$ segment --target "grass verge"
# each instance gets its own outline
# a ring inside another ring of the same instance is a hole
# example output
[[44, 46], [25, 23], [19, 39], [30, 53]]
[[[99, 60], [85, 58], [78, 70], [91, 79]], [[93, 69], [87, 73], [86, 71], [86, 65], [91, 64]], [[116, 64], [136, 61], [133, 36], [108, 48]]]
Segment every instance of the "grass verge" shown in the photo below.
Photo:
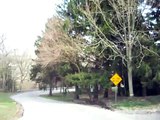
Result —
[[113, 102], [113, 107], [116, 108], [121, 108], [136, 109], [147, 108], [148, 106], [148, 108], [152, 107], [156, 107], [155, 108], [160, 106], [160, 96], [150, 96], [146, 97], [135, 97], [131, 98], [127, 97], [122, 99], [121, 97], [116, 104], [114, 103]]
[[[106, 107], [105, 105], [106, 108], [110, 107], [114, 109], [147, 109], [159, 107], [160, 109], [160, 96], [150, 96], [148, 97], [132, 97], [134, 98], [126, 97], [118, 97], [118, 101], [116, 104], [113, 97], [111, 100], [111, 98], [103, 99], [100, 98], [99, 100], [99, 104], [98, 105], [102, 106], [103, 108], [105, 103]], [[57, 101], [74, 102], [74, 101], [73, 97], [74, 93], [69, 93], [66, 95], [61, 94], [63, 93], [55, 93], [57, 94], [53, 94], [53, 96], [43, 95], [41, 96], [49, 99], [57, 100]], [[89, 99], [86, 97], [85, 98], [84, 100], [84, 94], [83, 96], [80, 97], [82, 101], [87, 100]], [[103, 101], [103, 104], [101, 104], [101, 101]], [[90, 104], [87, 102], [86, 102], [86, 103]], [[85, 96], [88, 96], [86, 95]], [[82, 103], [83, 105], [83, 102]]]
[[72, 102], [73, 100], [73, 93], [68, 93], [65, 95], [61, 93], [55, 93], [51, 96], [47, 95], [42, 95], [40, 96], [48, 99], [50, 99], [60, 101], [68, 102]]
[[0, 92], [0, 120], [13, 120], [13, 118], [16, 118], [17, 108], [16, 102], [11, 99], [10, 96], [12, 94]]

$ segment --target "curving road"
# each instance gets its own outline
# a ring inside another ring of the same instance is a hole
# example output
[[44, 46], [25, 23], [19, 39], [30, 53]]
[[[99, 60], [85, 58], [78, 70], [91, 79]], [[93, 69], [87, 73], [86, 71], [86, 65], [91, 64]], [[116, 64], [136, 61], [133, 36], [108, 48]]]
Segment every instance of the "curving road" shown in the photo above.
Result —
[[[80, 105], [76, 104], [61, 102], [47, 99], [39, 97], [39, 95], [48, 93], [48, 91], [45, 92], [41, 91], [31, 91], [33, 92], [28, 92], [22, 93], [12, 96], [12, 100], [13, 99], [21, 104], [23, 104], [22, 105], [24, 109], [24, 113], [22, 118], [19, 119], [22, 120], [139, 120], [137, 119], [144, 120], [160, 120], [160, 117], [158, 113], [148, 114], [128, 114], [117, 112], [115, 112], [104, 109], [91, 106]], [[54, 91], [57, 92], [59, 91]]]

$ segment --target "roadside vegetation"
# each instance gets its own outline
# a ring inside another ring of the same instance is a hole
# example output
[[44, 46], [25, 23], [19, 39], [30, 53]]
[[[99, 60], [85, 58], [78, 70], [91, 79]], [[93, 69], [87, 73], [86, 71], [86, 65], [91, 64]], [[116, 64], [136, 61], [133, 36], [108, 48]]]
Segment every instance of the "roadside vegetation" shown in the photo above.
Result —
[[65, 95], [61, 93], [56, 93], [51, 96], [47, 95], [41, 95], [41, 97], [42, 97], [54, 100], [66, 102], [73, 102], [74, 99], [73, 98], [74, 93], [69, 93]]
[[157, 96], [139, 97], [135, 97], [131, 98], [125, 97], [118, 97], [118, 100], [115, 104], [115, 100], [114, 97], [111, 97], [107, 99], [104, 99], [102, 96], [100, 97], [98, 102], [94, 103], [90, 102], [88, 96], [84, 94], [80, 95], [81, 99], [77, 100], [73, 99], [74, 94], [73, 92], [65, 94], [65, 95], [61, 93], [56, 93], [52, 95], [54, 96], [44, 95], [40, 96], [45, 98], [59, 101], [68, 102], [82, 104], [92, 105], [96, 105], [100, 107], [113, 110], [116, 109], [123, 110], [127, 109], [134, 110], [139, 109], [148, 110], [154, 108], [158, 110], [160, 106], [160, 97], [159, 95]]
[[119, 98], [119, 100], [116, 104], [112, 105], [116, 108], [120, 108], [118, 109], [122, 108], [121, 109], [125, 108], [136, 109], [146, 108], [146, 109], [148, 108], [155, 107], [155, 108], [159, 106], [160, 106], [160, 96], [158, 95], [159, 96], [155, 96], [139, 97], [133, 97], [132, 99], [130, 98], [124, 98], [126, 97], [122, 98]]
[[113, 0], [65, 0], [63, 5], [60, 5], [58, 11], [58, 16], [54, 16], [47, 21], [45, 30], [44, 30], [42, 35], [38, 37], [35, 43], [36, 48], [35, 53], [37, 57], [34, 61], [36, 62], [32, 67], [30, 76], [32, 80], [37, 82], [42, 87], [48, 85], [49, 87], [49, 95], [57, 98], [55, 99], [66, 99], [60, 95], [53, 96], [52, 89], [58, 87], [66, 88], [73, 87], [75, 88], [74, 96], [69, 96], [76, 101], [84, 100], [91, 104], [99, 104], [108, 107], [109, 101], [105, 102], [105, 100], [110, 100], [110, 96], [115, 95], [111, 90], [116, 85], [112, 83], [110, 79], [116, 73], [120, 75], [123, 80], [116, 84], [118, 88], [118, 98], [125, 98], [114, 107], [122, 106], [131, 107], [136, 105], [143, 106], [152, 104], [153, 103], [145, 99], [142, 103], [138, 98], [149, 96], [160, 95], [160, 43], [160, 33], [159, 35], [160, 27], [159, 12], [160, 10], [158, 1], [152, 0], [119, 0], [121, 1]]
[[17, 106], [16, 102], [11, 99], [10, 96], [12, 94], [8, 93], [0, 92], [0, 120], [14, 120], [15, 117], [15, 120], [16, 120], [17, 116], [18, 118], [17, 114], [18, 116], [18, 111], [19, 107]]
[[34, 85], [33, 84], [29, 85], [32, 87], [28, 87], [26, 84], [32, 83], [29, 80], [29, 76], [30, 68], [32, 63], [30, 55], [24, 52], [23, 54], [19, 55], [17, 51], [15, 50], [8, 50], [6, 46], [5, 45], [6, 37], [4, 35], [0, 35], [0, 69], [0, 90], [7, 92], [12, 92], [21, 91], [22, 89], [33, 88]]

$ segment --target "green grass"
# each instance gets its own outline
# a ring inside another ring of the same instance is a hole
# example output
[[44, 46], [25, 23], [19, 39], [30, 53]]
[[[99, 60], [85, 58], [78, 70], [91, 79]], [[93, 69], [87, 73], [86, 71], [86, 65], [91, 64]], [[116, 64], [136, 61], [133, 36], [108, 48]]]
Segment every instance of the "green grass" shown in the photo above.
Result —
[[151, 105], [151, 103], [147, 101], [135, 99], [134, 100], [130, 99], [125, 99], [127, 100], [120, 101], [113, 106], [118, 107], [125, 107], [129, 108], [138, 107], [143, 107]]
[[10, 97], [11, 94], [7, 93], [4, 93], [0, 92], [0, 120], [13, 120], [13, 119], [15, 116], [17, 111], [16, 102], [13, 101]]
[[115, 104], [113, 104], [113, 107], [118, 108], [123, 108], [121, 107], [126, 108], [132, 108], [130, 109], [139, 108], [143, 108], [159, 105], [160, 103], [160, 96], [150, 96], [148, 97], [138, 97], [128, 98], [117, 100], [119, 101]]
[[145, 99], [150, 102], [154, 105], [154, 104], [157, 105], [155, 104], [160, 104], [160, 95], [156, 96], [150, 96]]
[[53, 96], [46, 95], [42, 95], [40, 96], [44, 97], [48, 99], [51, 99], [59, 101], [72, 102], [73, 100], [73, 93], [68, 93], [65, 95], [61, 93], [55, 93], [57, 94], [53, 94]]

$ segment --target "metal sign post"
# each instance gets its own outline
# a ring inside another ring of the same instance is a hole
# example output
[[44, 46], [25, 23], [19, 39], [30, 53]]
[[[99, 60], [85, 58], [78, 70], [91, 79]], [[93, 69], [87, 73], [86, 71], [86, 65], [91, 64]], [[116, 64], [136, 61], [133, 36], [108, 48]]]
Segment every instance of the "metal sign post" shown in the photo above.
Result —
[[115, 93], [115, 103], [117, 103], [117, 99], [118, 87], [117, 88], [118, 84], [122, 81], [122, 79], [116, 72], [110, 79], [113, 83], [115, 86], [115, 91], [114, 89]]
[[116, 85], [115, 90], [115, 103], [117, 103], [117, 97], [118, 87]]

